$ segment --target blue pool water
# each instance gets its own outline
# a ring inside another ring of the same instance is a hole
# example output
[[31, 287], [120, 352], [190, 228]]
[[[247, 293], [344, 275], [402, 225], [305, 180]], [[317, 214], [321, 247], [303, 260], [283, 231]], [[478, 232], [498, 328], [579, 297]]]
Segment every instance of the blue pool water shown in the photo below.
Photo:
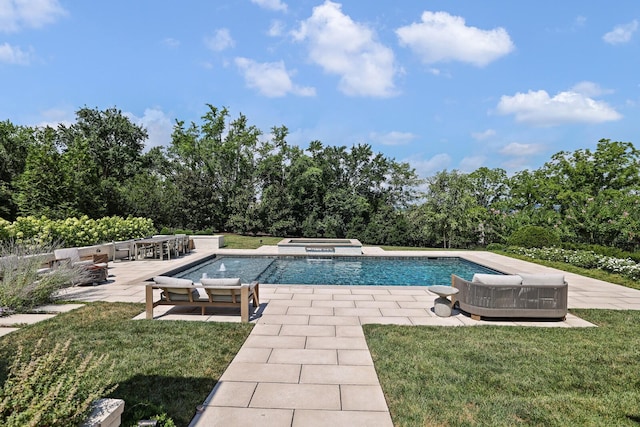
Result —
[[451, 275], [455, 274], [468, 280], [476, 273], [502, 274], [496, 271], [460, 258], [435, 258], [413, 257], [406, 258], [364, 257], [342, 257], [320, 258], [292, 257], [219, 257], [191, 268], [176, 275], [197, 282], [205, 275], [210, 278], [232, 278], [239, 277], [244, 284], [254, 281], [266, 284], [356, 285], [371, 286], [415, 286], [446, 285], [451, 283]]

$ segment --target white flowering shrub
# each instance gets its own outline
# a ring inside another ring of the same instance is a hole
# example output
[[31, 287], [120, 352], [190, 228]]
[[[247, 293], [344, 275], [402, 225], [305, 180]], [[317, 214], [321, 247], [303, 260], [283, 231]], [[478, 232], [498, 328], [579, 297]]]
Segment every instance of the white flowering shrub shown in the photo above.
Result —
[[532, 248], [510, 247], [508, 251], [534, 259], [562, 262], [583, 268], [592, 269], [599, 269], [624, 276], [635, 280], [640, 279], [640, 265], [631, 259], [624, 259], [601, 255], [591, 251], [577, 250], [569, 250], [557, 248]]
[[78, 218], [68, 218], [64, 220], [53, 220], [43, 217], [26, 216], [17, 218], [13, 223], [0, 219], [0, 240], [11, 240], [17, 242], [35, 242], [39, 244], [50, 244], [55, 242], [67, 247], [80, 246], [144, 237], [155, 233], [155, 228], [151, 219], [131, 217], [125, 219], [115, 216], [102, 218], [95, 220], [85, 216]]

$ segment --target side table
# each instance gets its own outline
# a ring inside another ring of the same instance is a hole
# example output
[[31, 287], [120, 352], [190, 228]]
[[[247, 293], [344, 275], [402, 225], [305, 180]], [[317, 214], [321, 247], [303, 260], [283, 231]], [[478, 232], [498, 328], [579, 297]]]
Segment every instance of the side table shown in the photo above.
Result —
[[434, 311], [437, 316], [442, 317], [450, 317], [452, 313], [452, 303], [447, 297], [457, 294], [460, 290], [451, 286], [438, 285], [433, 286], [428, 286], [427, 289], [434, 294], [438, 295], [434, 302]]

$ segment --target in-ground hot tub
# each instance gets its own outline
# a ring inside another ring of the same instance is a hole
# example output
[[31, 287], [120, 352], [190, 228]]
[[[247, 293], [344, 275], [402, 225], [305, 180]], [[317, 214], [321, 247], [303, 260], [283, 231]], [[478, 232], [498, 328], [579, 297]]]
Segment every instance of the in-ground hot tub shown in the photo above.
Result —
[[306, 254], [313, 254], [362, 255], [362, 244], [357, 239], [339, 239], [317, 238], [287, 238], [278, 243], [278, 253], [295, 255]]

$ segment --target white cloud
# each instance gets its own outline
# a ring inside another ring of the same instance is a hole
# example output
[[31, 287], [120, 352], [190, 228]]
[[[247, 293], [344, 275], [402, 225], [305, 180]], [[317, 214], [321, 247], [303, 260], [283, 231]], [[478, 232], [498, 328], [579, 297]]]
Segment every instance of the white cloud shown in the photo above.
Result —
[[0, 63], [4, 63], [12, 65], [27, 65], [31, 62], [32, 54], [29, 52], [25, 52], [18, 47], [5, 42], [6, 43], [0, 44]]
[[480, 141], [485, 140], [491, 138], [496, 135], [496, 131], [492, 129], [487, 129], [487, 130], [480, 132], [475, 132], [471, 134], [473, 138]]
[[601, 88], [598, 84], [588, 81], [582, 81], [573, 86], [570, 90], [577, 93], [590, 97], [598, 96], [612, 93], [614, 92], [611, 90]]
[[435, 12], [425, 11], [422, 15], [422, 22], [398, 28], [396, 32], [401, 45], [410, 47], [425, 63], [430, 64], [439, 62], [458, 61], [465, 62], [482, 67], [514, 50], [514, 45], [507, 31], [503, 28], [496, 28], [489, 31], [466, 25], [464, 18], [451, 15], [445, 12]]
[[279, 0], [251, 0], [251, 2], [263, 8], [276, 11], [283, 11], [283, 12], [287, 11], [287, 4]]
[[581, 93], [570, 91], [561, 92], [551, 98], [545, 90], [539, 90], [526, 93], [517, 93], [513, 96], [502, 96], [497, 108], [498, 113], [506, 115], [511, 114], [515, 115], [516, 121], [539, 126], [551, 126], [572, 123], [598, 123], [618, 120], [623, 117], [605, 102], [595, 100]]
[[545, 150], [545, 146], [541, 144], [530, 144], [513, 142], [501, 148], [500, 153], [507, 156], [523, 157], [532, 155], [537, 154]]
[[436, 155], [429, 159], [422, 159], [415, 157], [410, 158], [406, 160], [416, 171], [419, 176], [424, 178], [429, 177], [440, 171], [448, 168], [452, 159], [447, 153], [442, 153]]
[[15, 32], [25, 28], [39, 28], [47, 24], [55, 22], [59, 17], [67, 15], [67, 11], [60, 5], [58, 0], [2, 0], [0, 3], [0, 31], [5, 32]]
[[482, 156], [475, 156], [471, 157], [466, 157], [461, 160], [459, 166], [459, 170], [466, 173], [469, 173], [474, 171], [481, 167], [486, 161], [486, 157]]
[[245, 81], [248, 87], [256, 89], [263, 95], [269, 97], [282, 97], [290, 93], [301, 96], [315, 96], [315, 89], [312, 87], [303, 87], [293, 84], [291, 77], [294, 73], [287, 71], [283, 61], [268, 63], [259, 63], [247, 58], [239, 57], [235, 59], [235, 64], [244, 74]]
[[50, 108], [52, 109], [46, 110], [41, 113], [42, 119], [36, 126], [41, 128], [48, 127], [56, 128], [60, 125], [67, 127], [75, 123], [76, 119], [75, 113], [72, 109], [58, 108]]
[[615, 26], [613, 30], [603, 35], [603, 40], [612, 45], [626, 43], [630, 41], [634, 32], [638, 29], [638, 25], [639, 25], [637, 20], [634, 20], [629, 23]]
[[281, 36], [284, 32], [284, 24], [283, 22], [278, 20], [273, 20], [267, 34], [272, 37], [276, 37]]
[[170, 48], [176, 48], [180, 46], [180, 41], [170, 37], [166, 37], [168, 38], [163, 39], [162, 43], [167, 47]]
[[219, 52], [231, 47], [235, 46], [235, 42], [231, 36], [229, 30], [225, 28], [223, 28], [216, 30], [216, 33], [211, 37], [205, 38], [205, 43], [208, 48], [216, 52]]
[[301, 42], [307, 42], [310, 60], [323, 68], [326, 72], [340, 76], [339, 90], [350, 96], [390, 97], [396, 94], [393, 78], [396, 73], [394, 62], [394, 55], [392, 50], [376, 41], [374, 32], [365, 25], [355, 22], [347, 15], [342, 12], [340, 4], [328, 0], [323, 4], [314, 8], [311, 17], [301, 23], [298, 29], [292, 32], [294, 39]]
[[527, 157], [516, 157], [502, 163], [502, 167], [510, 174], [518, 171], [535, 169], [530, 163], [531, 158]]
[[173, 131], [173, 122], [160, 108], [146, 108], [142, 117], [138, 117], [131, 113], [124, 113], [125, 116], [129, 117], [132, 122], [145, 128], [148, 134], [148, 138], [145, 144], [147, 149], [158, 146], [163, 146], [168, 147], [171, 143], [171, 135]]
[[413, 140], [417, 138], [417, 135], [407, 132], [392, 131], [384, 134], [380, 134], [375, 132], [370, 133], [369, 138], [374, 141], [383, 145], [394, 146], [404, 145], [408, 144]]

